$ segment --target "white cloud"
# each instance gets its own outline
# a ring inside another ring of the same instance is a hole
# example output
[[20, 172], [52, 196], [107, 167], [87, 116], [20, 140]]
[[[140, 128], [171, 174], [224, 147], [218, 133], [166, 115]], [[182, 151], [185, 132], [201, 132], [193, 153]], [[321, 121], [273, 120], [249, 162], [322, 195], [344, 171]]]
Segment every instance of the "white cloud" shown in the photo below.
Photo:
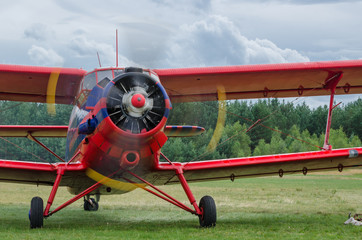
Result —
[[30, 58], [34, 63], [38, 65], [49, 66], [62, 66], [64, 63], [64, 58], [59, 55], [52, 49], [46, 49], [42, 47], [34, 45], [28, 50], [28, 54]]
[[[102, 66], [115, 66], [115, 51], [112, 45], [107, 44], [98, 42], [97, 41], [88, 39], [85, 35], [81, 35], [73, 37], [70, 42], [69, 46], [76, 54], [78, 58], [92, 57], [97, 58], [97, 52], [99, 53]], [[122, 55], [119, 55], [119, 65], [122, 66], [141, 66], [130, 60], [126, 57]]]
[[167, 60], [169, 65], [173, 67], [209, 66], [224, 65], [259, 64], [268, 63], [301, 62], [309, 61], [309, 58], [299, 53], [295, 50], [289, 49], [282, 49], [278, 47], [272, 42], [266, 39], [262, 39], [250, 40], [243, 36], [237, 27], [231, 21], [224, 17], [218, 16], [211, 16], [207, 18], [189, 25], [183, 25], [176, 35], [171, 39], [167, 53]]
[[89, 40], [83, 35], [79, 36], [76, 36], [70, 40], [69, 47], [80, 57], [95, 55], [97, 51], [103, 53], [109, 52], [113, 52], [114, 51], [112, 47], [112, 46], [103, 43], [99, 43], [93, 40]]

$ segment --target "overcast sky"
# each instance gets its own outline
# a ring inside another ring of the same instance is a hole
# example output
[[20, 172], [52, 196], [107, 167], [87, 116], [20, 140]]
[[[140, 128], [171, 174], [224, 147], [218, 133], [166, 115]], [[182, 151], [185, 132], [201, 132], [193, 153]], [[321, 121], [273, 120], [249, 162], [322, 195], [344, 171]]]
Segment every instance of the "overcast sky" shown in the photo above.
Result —
[[[1, 29], [0, 46], [0, 63], [9, 64], [73, 67], [91, 70], [98, 67], [97, 50], [101, 58], [102, 66], [115, 66], [115, 29], [119, 29], [119, 61], [122, 66], [135, 65], [156, 68], [233, 65], [354, 59], [362, 59], [362, 1], [310, 0], [257, 0], [251, 1], [235, 0], [185, 0], [181, 1], [163, 0], [121, 0], [98, 1], [94, 0], [40, 0], [34, 1], [15, 0], [2, 2], [0, 13]], [[355, 99], [356, 95], [344, 99]]]

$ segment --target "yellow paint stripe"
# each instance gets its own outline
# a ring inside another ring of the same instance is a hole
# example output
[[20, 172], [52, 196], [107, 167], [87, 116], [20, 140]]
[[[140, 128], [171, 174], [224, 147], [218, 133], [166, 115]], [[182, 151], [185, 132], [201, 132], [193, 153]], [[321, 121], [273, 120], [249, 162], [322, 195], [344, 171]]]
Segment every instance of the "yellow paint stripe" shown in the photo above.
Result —
[[92, 179], [102, 184], [112, 188], [120, 190], [125, 192], [129, 192], [139, 187], [140, 188], [145, 188], [146, 184], [140, 184], [124, 182], [118, 181], [105, 176], [101, 174], [90, 168], [89, 167], [86, 171], [86, 175]]
[[226, 95], [225, 90], [223, 86], [219, 86], [217, 87], [218, 97], [218, 105], [219, 103], [218, 110], [218, 117], [216, 126], [212, 137], [208, 145], [207, 150], [209, 152], [213, 152], [215, 149], [222, 135], [224, 128], [226, 116]]
[[48, 114], [55, 115], [56, 111], [55, 108], [55, 104], [56, 90], [57, 84], [59, 77], [61, 69], [62, 68], [54, 68], [53, 72], [50, 74], [48, 82], [46, 99], [47, 107]]

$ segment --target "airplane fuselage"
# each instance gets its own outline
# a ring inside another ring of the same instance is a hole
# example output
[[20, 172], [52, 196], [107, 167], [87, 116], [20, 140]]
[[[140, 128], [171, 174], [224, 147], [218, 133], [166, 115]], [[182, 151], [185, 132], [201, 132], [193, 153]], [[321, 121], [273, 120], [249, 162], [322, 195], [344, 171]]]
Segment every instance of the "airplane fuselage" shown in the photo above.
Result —
[[[167, 140], [167, 136], [163, 132], [171, 106], [169, 98], [155, 73], [137, 68], [110, 68], [106, 69], [97, 69], [87, 74], [81, 84], [70, 119], [67, 140], [66, 159], [75, 162], [82, 158], [83, 163], [88, 166], [87, 176], [96, 181], [100, 181], [105, 178], [109, 179], [106, 187], [100, 189], [105, 193], [121, 193], [130, 191], [136, 188], [134, 184], [126, 183], [121, 178], [132, 179], [132, 176], [127, 176], [126, 171], [131, 169], [134, 173], [143, 177], [147, 180], [152, 181], [152, 169], [158, 161], [161, 148]], [[72, 189], [71, 192], [76, 193], [83, 189]], [[137, 182], [134, 178], [132, 181]]]

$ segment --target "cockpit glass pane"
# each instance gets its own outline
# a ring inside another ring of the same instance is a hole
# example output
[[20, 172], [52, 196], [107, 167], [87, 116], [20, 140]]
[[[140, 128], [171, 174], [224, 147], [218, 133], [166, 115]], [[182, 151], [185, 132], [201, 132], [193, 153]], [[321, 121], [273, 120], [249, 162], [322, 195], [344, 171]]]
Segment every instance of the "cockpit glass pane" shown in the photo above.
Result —
[[124, 73], [124, 70], [116, 69], [118, 70], [114, 70], [114, 76], [116, 77], [121, 74]]
[[96, 84], [96, 75], [94, 71], [93, 73], [86, 75], [84, 79], [83, 85], [83, 89], [87, 89], [89, 90], [93, 89], [93, 88]]
[[98, 83], [100, 83], [103, 79], [108, 78], [110, 80], [114, 79], [113, 78], [112, 74], [112, 70], [106, 70], [102, 71], [98, 71], [97, 73]]

